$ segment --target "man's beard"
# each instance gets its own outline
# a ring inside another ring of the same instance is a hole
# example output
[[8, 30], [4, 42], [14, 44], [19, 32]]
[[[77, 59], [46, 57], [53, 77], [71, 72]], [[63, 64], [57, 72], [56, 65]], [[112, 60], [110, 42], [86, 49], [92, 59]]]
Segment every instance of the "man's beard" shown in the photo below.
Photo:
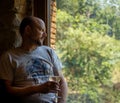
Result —
[[31, 43], [32, 42], [37, 45], [39, 46], [43, 45], [44, 38], [43, 40], [37, 39], [39, 40], [31, 39]]
[[38, 40], [33, 40], [35, 41], [33, 42], [39, 46], [43, 45], [42, 41]]

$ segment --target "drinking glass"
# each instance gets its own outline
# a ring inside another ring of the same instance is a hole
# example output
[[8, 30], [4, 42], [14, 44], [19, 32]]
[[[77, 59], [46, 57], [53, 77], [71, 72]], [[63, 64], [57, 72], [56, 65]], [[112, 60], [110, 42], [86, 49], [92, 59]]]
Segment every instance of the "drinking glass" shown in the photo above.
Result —
[[[58, 83], [60, 82], [60, 76], [49, 76], [49, 81], [54, 81]], [[58, 92], [56, 93], [55, 94], [55, 103], [58, 103], [58, 98], [61, 98], [58, 96]]]

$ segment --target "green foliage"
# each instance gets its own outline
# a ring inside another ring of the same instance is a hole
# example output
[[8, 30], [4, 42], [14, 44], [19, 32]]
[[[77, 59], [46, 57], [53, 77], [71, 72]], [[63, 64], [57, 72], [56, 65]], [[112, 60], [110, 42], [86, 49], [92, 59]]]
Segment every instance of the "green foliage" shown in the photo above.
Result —
[[[120, 103], [120, 93], [117, 92], [113, 90], [113, 84], [114, 86], [113, 78], [113, 74], [114, 70], [118, 71], [120, 64], [119, 60], [120, 58], [120, 51], [119, 30], [120, 18], [114, 13], [117, 9], [110, 6], [112, 5], [105, 5], [100, 6], [100, 1], [95, 0], [91, 0], [88, 2], [89, 0], [74, 0], [66, 1], [64, 0], [63, 3], [64, 5], [72, 5], [76, 7], [76, 10], [74, 10], [70, 9], [71, 6], [67, 6], [68, 8], [64, 8], [60, 9], [60, 6], [57, 12], [57, 37], [56, 50], [58, 50], [59, 55], [63, 63], [64, 69], [64, 73], [68, 82], [69, 91], [68, 102], [69, 103], [82, 103]], [[76, 1], [75, 3], [72, 1]], [[79, 4], [79, 6], [76, 5]]]
[[57, 2], [57, 7], [58, 9], [66, 11], [68, 14], [75, 15], [77, 11], [78, 10], [74, 8], [78, 8], [79, 4], [78, 6], [78, 1], [80, 0], [56, 0]]
[[119, 11], [120, 6], [120, 2], [119, 2], [120, 0], [109, 0], [109, 2], [108, 4], [108, 0], [57, 0], [58, 10], [60, 9], [61, 10], [67, 12], [68, 15], [72, 15], [75, 19], [76, 15], [83, 16], [86, 18], [84, 19], [89, 19], [93, 18], [94, 19], [93, 21], [98, 23], [98, 24], [109, 25], [110, 28], [109, 29], [106, 33], [106, 35], [113, 36], [114, 36], [116, 40], [117, 38], [119, 41], [120, 37], [120, 33], [119, 35], [120, 29], [120, 17], [119, 13], [120, 15], [120, 9]]

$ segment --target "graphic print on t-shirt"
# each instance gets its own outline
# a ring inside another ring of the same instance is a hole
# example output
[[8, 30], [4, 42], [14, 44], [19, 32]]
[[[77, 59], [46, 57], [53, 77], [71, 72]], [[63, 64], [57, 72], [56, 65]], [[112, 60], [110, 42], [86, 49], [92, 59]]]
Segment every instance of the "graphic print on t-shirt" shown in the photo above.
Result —
[[33, 58], [35, 59], [31, 59], [31, 60], [27, 62], [27, 68], [26, 66], [27, 73], [30, 79], [31, 77], [35, 82], [37, 84], [43, 83], [48, 80], [48, 77], [46, 77], [53, 74], [52, 67], [49, 63], [44, 60], [37, 58]]

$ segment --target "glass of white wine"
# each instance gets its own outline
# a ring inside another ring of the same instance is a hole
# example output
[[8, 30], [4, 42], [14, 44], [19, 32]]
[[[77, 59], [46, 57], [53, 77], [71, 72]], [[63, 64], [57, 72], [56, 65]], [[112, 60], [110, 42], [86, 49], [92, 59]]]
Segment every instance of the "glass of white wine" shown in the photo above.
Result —
[[[58, 83], [59, 83], [61, 78], [59, 77], [61, 76], [49, 76], [49, 81], [54, 81]], [[55, 103], [58, 103], [58, 98], [61, 98], [58, 96], [58, 92], [56, 93], [55, 94]]]

